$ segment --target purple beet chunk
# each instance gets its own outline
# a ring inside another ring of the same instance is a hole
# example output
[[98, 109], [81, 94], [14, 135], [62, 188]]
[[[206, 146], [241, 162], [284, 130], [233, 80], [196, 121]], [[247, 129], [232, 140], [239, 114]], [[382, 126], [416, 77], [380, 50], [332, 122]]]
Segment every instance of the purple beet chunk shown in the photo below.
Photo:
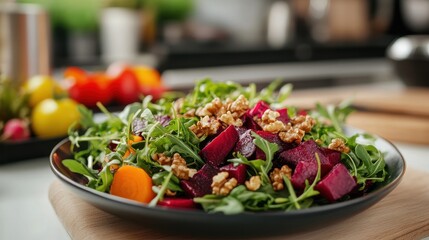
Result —
[[324, 160], [322, 164], [322, 169], [325, 168], [330, 170], [328, 172], [337, 164], [341, 161], [341, 152], [333, 150], [326, 148], [319, 147], [320, 152], [321, 150], [321, 155], [324, 156]]
[[200, 197], [211, 193], [211, 190], [212, 178], [220, 171], [216, 168], [215, 168], [208, 164], [205, 164], [192, 178], [188, 180], [184, 180], [180, 181], [180, 184], [186, 195], [193, 198], [196, 197]]
[[276, 111], [281, 115], [276, 119], [284, 123], [285, 124], [289, 123], [290, 120], [287, 112], [287, 108], [282, 109]]
[[242, 164], [240, 164], [236, 166], [235, 167], [233, 163], [231, 163], [220, 168], [220, 171], [225, 171], [229, 173], [229, 177], [232, 178], [232, 177], [236, 179], [239, 185], [240, 184], [244, 184], [244, 183], [246, 179], [246, 165]]
[[303, 142], [295, 148], [284, 151], [279, 155], [279, 162], [282, 164], [286, 164], [295, 168], [300, 161], [311, 161], [316, 162], [315, 152], [317, 153], [320, 159], [321, 163], [321, 171], [323, 176], [331, 170], [334, 165], [340, 162], [341, 153], [339, 152], [328, 149], [318, 147], [314, 140], [310, 140]]
[[248, 111], [248, 114], [253, 118], [255, 116], [261, 117], [266, 110], [271, 108], [270, 107], [269, 104], [261, 100], [262, 101], [257, 102], [253, 108]]
[[299, 161], [297, 165], [292, 176], [291, 180], [292, 184], [296, 189], [303, 190], [305, 187], [305, 182], [307, 179], [310, 185], [315, 178], [317, 174], [318, 166], [316, 161]]
[[[295, 145], [290, 143], [286, 143], [281, 140], [278, 135], [279, 134], [276, 134], [260, 130], [262, 131], [256, 131], [256, 135], [257, 134], [269, 142], [277, 144], [279, 147], [279, 148], [278, 152], [282, 152], [286, 150], [286, 149], [290, 149], [294, 147]], [[264, 152], [257, 147], [256, 148], [256, 159], [265, 159], [265, 155]]]
[[350, 174], [347, 168], [342, 164], [340, 163], [335, 165], [329, 173], [316, 185], [315, 189], [320, 192], [320, 194], [328, 200], [333, 202], [339, 199], [349, 193], [355, 188], [357, 184], [354, 178]]
[[164, 199], [159, 201], [157, 205], [166, 207], [170, 208], [179, 209], [192, 209], [197, 208], [197, 204], [190, 198], [164, 198]]
[[242, 116], [242, 119], [244, 128], [256, 131], [259, 130], [261, 130], [261, 128], [253, 119], [251, 115], [250, 116], [248, 112]]
[[251, 130], [244, 130], [243, 132], [243, 128], [238, 128], [237, 131], [239, 134], [240, 132], [239, 139], [236, 145], [235, 144], [234, 152], [239, 152], [244, 156], [247, 158], [251, 157], [255, 151], [256, 147], [254, 143], [253, 144], [253, 139], [251, 135]]
[[200, 153], [203, 159], [205, 159], [207, 163], [211, 164], [216, 167], [221, 165], [225, 160], [226, 156], [231, 152], [235, 145], [238, 140], [239, 136], [237, 131], [233, 125], [230, 125], [203, 148]]

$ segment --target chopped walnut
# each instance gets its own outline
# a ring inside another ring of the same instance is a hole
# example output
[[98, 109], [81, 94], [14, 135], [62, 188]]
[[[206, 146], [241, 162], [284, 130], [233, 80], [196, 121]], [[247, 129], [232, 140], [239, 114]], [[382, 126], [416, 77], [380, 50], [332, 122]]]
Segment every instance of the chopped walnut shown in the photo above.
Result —
[[223, 122], [228, 125], [233, 125], [239, 127], [241, 127], [243, 124], [242, 120], [238, 117], [234, 117], [229, 110], [228, 112], [220, 116], [219, 120]]
[[259, 189], [261, 185], [261, 180], [260, 176], [252, 176], [249, 180], [245, 182], [246, 188], [251, 191], [255, 191]]
[[336, 139], [332, 139], [331, 142], [328, 147], [330, 149], [345, 153], [349, 153], [350, 152], [350, 148], [346, 146], [344, 140], [340, 138], [334, 138]]
[[180, 113], [182, 109], [185, 99], [184, 98], [181, 98], [177, 99], [175, 102], [174, 100], [173, 106], [174, 110], [178, 113]]
[[272, 184], [274, 190], [277, 191], [284, 189], [284, 183], [283, 176], [288, 177], [286, 178], [291, 179], [292, 170], [286, 165], [282, 165], [281, 169], [276, 168], [270, 173], [270, 177]]
[[277, 133], [286, 129], [285, 124], [283, 122], [276, 120], [278, 121], [273, 122], [263, 126], [263, 130], [269, 132], [273, 133]]
[[240, 95], [236, 100], [229, 105], [227, 105], [228, 107], [227, 109], [231, 111], [232, 113], [236, 113], [238, 117], [241, 117], [249, 108], [249, 101], [242, 95]]
[[267, 109], [263, 114], [260, 120], [258, 121], [257, 121], [264, 131], [267, 131], [273, 133], [277, 133], [281, 131], [286, 131], [287, 127], [284, 123], [276, 119], [281, 115], [276, 111], [272, 111], [274, 110]]
[[159, 163], [159, 164], [164, 165], [171, 165], [172, 163], [172, 161], [171, 157], [169, 157], [162, 153], [154, 153], [156, 154], [152, 154], [152, 159]]
[[291, 119], [291, 123], [294, 128], [297, 128], [302, 130], [307, 133], [311, 131], [316, 122], [312, 117], [308, 115], [304, 116], [300, 115], [301, 116], [297, 116]]
[[298, 128], [289, 128], [289, 130], [282, 132], [281, 132], [278, 134], [280, 138], [283, 142], [290, 143], [294, 142], [299, 144], [300, 143], [301, 143], [303, 136], [304, 138], [305, 132], [305, 131]]
[[197, 109], [195, 114], [198, 116], [202, 117], [209, 116], [216, 116], [221, 113], [222, 114], [226, 112], [226, 110], [223, 103], [222, 102], [219, 98], [214, 98], [211, 103], [206, 104], [203, 108], [199, 108]]
[[204, 135], [212, 135], [217, 133], [221, 125], [219, 121], [213, 118], [208, 117], [210, 116], [206, 116], [202, 118], [196, 124], [192, 125], [189, 129], [196, 134], [197, 137], [200, 137]]
[[270, 110], [272, 109], [267, 109], [263, 114], [261, 118], [264, 123], [271, 123], [277, 120], [277, 119], [280, 115], [280, 113], [276, 111]]
[[218, 195], [226, 196], [227, 195], [231, 192], [233, 188], [237, 186], [238, 182], [235, 178], [229, 178], [228, 180], [229, 174], [228, 172], [221, 172], [219, 173], [213, 177], [213, 181], [211, 185], [213, 194]]
[[185, 114], [184, 112], [183, 116], [188, 118], [195, 117], [195, 114], [196, 110], [195, 109], [192, 109], [188, 110]]
[[173, 174], [180, 179], [187, 180], [190, 178], [194, 177], [193, 176], [197, 171], [196, 169], [192, 169], [187, 167], [186, 161], [177, 153], [176, 152], [173, 156], [173, 159], [171, 167], [172, 169]]

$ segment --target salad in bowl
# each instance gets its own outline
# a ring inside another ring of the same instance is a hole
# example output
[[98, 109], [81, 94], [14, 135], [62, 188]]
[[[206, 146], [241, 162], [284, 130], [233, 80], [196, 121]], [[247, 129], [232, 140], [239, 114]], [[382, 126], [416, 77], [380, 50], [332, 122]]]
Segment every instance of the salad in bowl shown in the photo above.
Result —
[[193, 209], [197, 211], [230, 215], [263, 212], [288, 212], [350, 201], [370, 193], [374, 187], [387, 181], [389, 173], [384, 154], [374, 143], [376, 137], [360, 132], [349, 134], [344, 131], [344, 122], [352, 110], [346, 103], [327, 107], [317, 104], [314, 109], [300, 109], [289, 105], [287, 100], [292, 88], [290, 84], [283, 85], [276, 81], [258, 92], [255, 85], [244, 86], [233, 82], [215, 82], [209, 79], [198, 81], [193, 90], [187, 95], [168, 94], [154, 103], [149, 96], [140, 102], [128, 105], [118, 114], [108, 112], [103, 106], [98, 105], [107, 117], [101, 121], [95, 121], [92, 111], [80, 106], [82, 118], [78, 124], [68, 130], [72, 156], [60, 161], [71, 173], [83, 176], [81, 183], [86, 187], [107, 194], [131, 200], [148, 208]]

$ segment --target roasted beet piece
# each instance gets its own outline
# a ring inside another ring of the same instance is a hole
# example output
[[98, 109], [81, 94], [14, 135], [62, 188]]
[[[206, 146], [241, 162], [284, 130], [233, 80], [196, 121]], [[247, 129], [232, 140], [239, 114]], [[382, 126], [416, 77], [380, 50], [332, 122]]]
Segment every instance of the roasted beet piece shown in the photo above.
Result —
[[316, 177], [318, 168], [317, 161], [299, 161], [297, 165], [292, 176], [291, 181], [294, 188], [302, 190], [305, 188], [305, 182], [307, 179], [310, 185]]
[[[286, 149], [290, 149], [296, 146], [294, 145], [296, 144], [287, 143], [283, 142], [279, 137], [278, 134], [276, 134], [261, 130], [261, 131], [254, 132], [269, 142], [277, 144], [279, 147], [279, 148], [278, 152], [282, 152], [286, 150]], [[265, 159], [265, 155], [263, 151], [256, 147], [256, 159]]]
[[227, 156], [231, 151], [234, 147], [239, 137], [238, 133], [234, 126], [230, 125], [203, 148], [200, 153], [202, 157], [207, 163], [211, 164], [216, 167], [222, 165], [225, 161]]
[[241, 117], [241, 118], [243, 122], [243, 125], [245, 129], [249, 129], [254, 131], [261, 130], [261, 127], [253, 120], [252, 116], [247, 113]]
[[190, 209], [197, 208], [197, 204], [190, 198], [172, 198], [168, 197], [161, 200], [158, 203], [159, 206], [163, 206], [171, 208], [180, 209]]
[[219, 171], [218, 169], [214, 167], [209, 164], [205, 164], [192, 178], [188, 180], [184, 180], [180, 181], [180, 184], [186, 195], [193, 198], [194, 197], [200, 197], [211, 193], [211, 189], [212, 179]]
[[280, 109], [276, 111], [281, 115], [276, 119], [284, 123], [285, 124], [287, 124], [290, 120], [288, 115], [287, 110], [285, 107], [284, 109]]
[[240, 135], [239, 134], [239, 139], [235, 146], [234, 151], [235, 152], [239, 152], [244, 156], [247, 158], [251, 157], [254, 153], [256, 148], [255, 144], [253, 142], [253, 138], [251, 135], [251, 131], [250, 129], [246, 130], [243, 131], [243, 128], [238, 128], [237, 131]]
[[320, 159], [321, 163], [321, 171], [323, 176], [331, 170], [334, 165], [340, 162], [341, 153], [337, 151], [332, 150], [318, 147], [314, 140], [309, 140], [304, 142], [303, 142], [295, 148], [284, 151], [279, 154], [279, 162], [282, 164], [286, 164], [290, 166], [295, 167], [301, 161], [312, 161], [316, 162], [315, 152], [317, 153]]
[[347, 168], [343, 164], [339, 163], [332, 168], [332, 170], [316, 185], [315, 189], [319, 191], [321, 195], [329, 201], [333, 202], [339, 199], [349, 193], [355, 188], [357, 184], [354, 178], [350, 174]]
[[258, 101], [253, 108], [248, 111], [247, 114], [251, 116], [253, 118], [255, 116], [262, 117], [263, 113], [268, 109], [270, 109], [270, 108], [269, 104], [261, 100], [262, 101]]
[[233, 163], [231, 163], [220, 168], [220, 171], [225, 171], [229, 173], [229, 177], [232, 178], [232, 177], [236, 179], [239, 185], [240, 184], [244, 184], [244, 183], [246, 179], [246, 165], [242, 164], [239, 164], [236, 166], [235, 167]]

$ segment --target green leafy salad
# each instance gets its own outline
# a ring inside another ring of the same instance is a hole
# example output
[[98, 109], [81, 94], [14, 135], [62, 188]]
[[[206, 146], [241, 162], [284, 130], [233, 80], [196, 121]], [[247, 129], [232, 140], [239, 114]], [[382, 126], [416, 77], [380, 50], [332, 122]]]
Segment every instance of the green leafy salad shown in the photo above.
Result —
[[318, 104], [312, 109], [306, 111], [287, 104], [293, 86], [275, 81], [259, 92], [253, 84], [245, 86], [232, 82], [217, 82], [207, 79], [197, 82], [193, 91], [186, 95], [167, 93], [164, 97], [154, 103], [149, 95], [140, 102], [128, 105], [118, 114], [110, 113], [102, 105], [98, 105], [106, 118], [102, 121], [94, 121], [93, 112], [80, 105], [81, 121], [68, 130], [74, 156], [62, 162], [69, 170], [86, 178], [86, 186], [110, 194], [137, 201], [150, 206], [186, 209], [199, 209], [209, 212], [222, 212], [226, 214], [235, 214], [247, 211], [257, 212], [266, 211], [288, 211], [335, 203], [365, 195], [375, 183], [385, 181], [388, 175], [383, 154], [374, 144], [375, 139], [371, 135], [358, 133], [350, 136], [343, 131], [344, 122], [352, 110], [347, 104], [326, 107]]

